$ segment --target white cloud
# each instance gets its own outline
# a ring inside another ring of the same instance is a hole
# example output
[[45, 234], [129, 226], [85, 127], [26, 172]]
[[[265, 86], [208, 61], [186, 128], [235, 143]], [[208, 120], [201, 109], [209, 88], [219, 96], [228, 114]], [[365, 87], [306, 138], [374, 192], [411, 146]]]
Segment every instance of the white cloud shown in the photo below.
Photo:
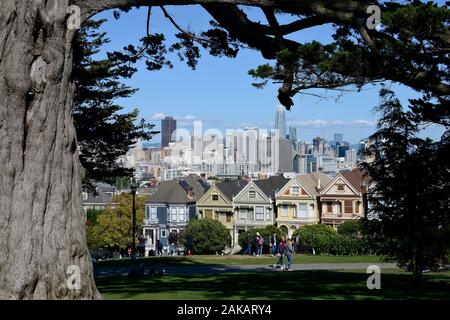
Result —
[[356, 120], [352, 121], [334, 120], [313, 119], [313, 120], [290, 121], [288, 121], [288, 125], [290, 125], [302, 127], [316, 127], [337, 126], [375, 126], [376, 124], [375, 122], [368, 120]]
[[374, 121], [367, 120], [361, 119], [363, 120], [356, 120], [352, 121], [352, 124], [356, 125], [369, 126], [376, 126], [376, 122]]
[[187, 115], [182, 118], [182, 119], [187, 121], [191, 121], [196, 119], [196, 117], [192, 115]]
[[158, 112], [160, 113], [155, 113], [154, 115], [150, 117], [150, 120], [160, 120], [164, 119], [166, 115], [163, 113], [162, 113]]

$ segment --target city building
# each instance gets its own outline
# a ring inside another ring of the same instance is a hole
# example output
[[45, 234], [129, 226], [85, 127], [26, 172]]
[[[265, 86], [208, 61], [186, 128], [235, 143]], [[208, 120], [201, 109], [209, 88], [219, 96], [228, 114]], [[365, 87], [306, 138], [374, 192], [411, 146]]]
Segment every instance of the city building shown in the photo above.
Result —
[[357, 162], [358, 158], [357, 157], [357, 150], [355, 149], [349, 149], [351, 150], [347, 150], [345, 156], [345, 161], [353, 164]]
[[363, 217], [364, 213], [364, 208], [363, 204], [364, 200], [364, 195], [368, 189], [371, 182], [371, 178], [365, 175], [358, 169], [338, 173], [323, 189], [320, 194], [321, 210], [321, 222], [332, 226], [335, 228], [340, 224], [346, 221]]
[[184, 229], [189, 221], [196, 218], [196, 201], [202, 197], [208, 190], [210, 186], [203, 177], [195, 175], [190, 175], [181, 179], [161, 182], [156, 192], [150, 196], [145, 207], [144, 234], [146, 238], [146, 250], [155, 250], [156, 241], [160, 240], [163, 246], [168, 246], [168, 236], [173, 231], [179, 233]]
[[318, 201], [321, 188], [329, 183], [331, 179], [322, 173], [312, 173], [304, 175], [297, 175], [287, 182], [275, 195], [277, 210], [276, 223], [277, 227], [290, 237], [296, 229], [302, 226], [319, 223], [320, 219], [320, 207]]
[[344, 142], [343, 138], [343, 134], [341, 133], [335, 133], [334, 136], [334, 143], [337, 144], [342, 144]]
[[165, 117], [165, 118], [161, 120], [161, 144], [162, 148], [168, 147], [170, 142], [175, 142], [176, 138], [175, 133], [176, 135], [177, 124], [176, 120], [172, 117]]
[[298, 153], [298, 143], [297, 128], [292, 126], [290, 126], [289, 129], [289, 134], [288, 138], [291, 143], [292, 143], [294, 150], [295, 153]]
[[293, 147], [290, 141], [286, 139], [281, 138], [279, 139], [278, 148], [278, 172], [293, 172], [294, 170], [293, 166], [294, 156], [294, 152]]
[[277, 109], [276, 111], [275, 122], [275, 129], [278, 130], [279, 130], [279, 134], [281, 138], [286, 138], [286, 124], [285, 111], [285, 107], [280, 105]]

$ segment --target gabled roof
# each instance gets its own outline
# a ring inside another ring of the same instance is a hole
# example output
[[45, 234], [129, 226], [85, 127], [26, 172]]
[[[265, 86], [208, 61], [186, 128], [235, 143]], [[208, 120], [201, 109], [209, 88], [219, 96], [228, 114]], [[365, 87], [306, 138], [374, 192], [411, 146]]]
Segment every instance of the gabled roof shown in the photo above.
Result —
[[341, 172], [342, 176], [357, 190], [362, 193], [366, 193], [368, 188], [372, 182], [372, 178], [369, 176], [363, 171], [359, 169], [353, 169], [355, 170], [345, 172]]
[[[195, 175], [191, 175], [179, 180], [163, 181], [160, 184], [156, 193], [150, 196], [148, 202], [151, 203], [189, 203], [194, 202], [202, 197], [204, 193], [208, 190], [210, 186], [200, 177]], [[190, 198], [189, 193], [191, 193], [191, 197]]]
[[218, 188], [230, 201], [234, 198], [232, 197], [236, 195], [249, 183], [246, 180], [238, 179], [234, 180], [232, 180], [223, 182], [218, 184], [216, 184], [216, 188]]
[[83, 199], [83, 203], [86, 204], [106, 204], [111, 202], [113, 195], [117, 193], [115, 192], [117, 191], [115, 187], [105, 183], [97, 183], [95, 187], [96, 195], [92, 192], [87, 192], [88, 196], [87, 201]]
[[[320, 194], [320, 190], [318, 189], [319, 185], [319, 179], [321, 188], [325, 187], [329, 183], [331, 179], [323, 173], [319, 172], [320, 173], [314, 173], [299, 175], [294, 176], [287, 184], [277, 192], [276, 196], [281, 197], [285, 196], [286, 191], [293, 185], [298, 184], [310, 197], [314, 198]], [[292, 196], [291, 194], [287, 196]]]
[[318, 189], [319, 179], [320, 181], [320, 187], [323, 188], [332, 180], [329, 177], [324, 174], [320, 172], [316, 172], [318, 173], [313, 173], [302, 175], [296, 176], [297, 180], [301, 182], [301, 184], [311, 196], [317, 196], [321, 193]]
[[355, 195], [359, 195], [360, 193], [361, 188], [355, 188], [355, 186], [348, 180], [344, 174], [345, 172], [343, 171], [341, 172], [339, 172], [321, 191], [321, 195], [326, 195], [332, 186], [336, 184], [338, 181], [342, 180], [351, 190]]
[[201, 198], [203, 194], [207, 192], [211, 186], [210, 185], [207, 181], [200, 177], [194, 174], [191, 174], [181, 180], [180, 179], [180, 183], [186, 191], [186, 187], [188, 186], [192, 187], [192, 190], [194, 194], [194, 198], [197, 200]]
[[285, 186], [289, 181], [289, 179], [284, 177], [283, 175], [278, 175], [276, 176], [271, 176], [270, 178], [261, 180], [255, 180], [254, 182], [258, 187], [261, 191], [263, 191], [266, 196], [275, 199], [275, 194]]
[[263, 201], [267, 202], [270, 200], [268, 195], [264, 194], [266, 193], [259, 187], [259, 185], [255, 183], [260, 180], [251, 180], [236, 196], [235, 194], [234, 200], [235, 202], [239, 202], [243, 201], [245, 202], [249, 201], [248, 194], [249, 189], [252, 189], [256, 191], [260, 196]]

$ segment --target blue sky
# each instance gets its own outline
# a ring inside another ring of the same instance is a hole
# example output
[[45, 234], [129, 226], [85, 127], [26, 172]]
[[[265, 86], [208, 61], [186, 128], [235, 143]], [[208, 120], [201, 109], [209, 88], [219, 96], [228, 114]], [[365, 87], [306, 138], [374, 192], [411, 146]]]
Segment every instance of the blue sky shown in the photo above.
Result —
[[[143, 63], [138, 64], [139, 71], [126, 83], [140, 90], [132, 97], [119, 102], [129, 110], [138, 107], [143, 118], [157, 125], [156, 129], [160, 129], [160, 120], [163, 115], [170, 115], [178, 119], [180, 127], [191, 129], [193, 120], [202, 120], [205, 128], [217, 128], [221, 130], [239, 128], [249, 125], [267, 129], [274, 128], [275, 109], [279, 104], [276, 97], [278, 88], [276, 85], [269, 85], [263, 89], [257, 89], [252, 86], [252, 78], [247, 74], [250, 69], [267, 62], [256, 50], [241, 50], [236, 59], [210, 57], [207, 52], [203, 52], [197, 70], [193, 71], [173, 55], [174, 68], [157, 71], [147, 71]], [[313, 137], [320, 136], [331, 141], [334, 133], [344, 133], [344, 140], [355, 143], [374, 132], [377, 116], [372, 110], [378, 103], [378, 86], [367, 86], [361, 93], [348, 92], [336, 102], [337, 93], [330, 91], [315, 91], [311, 93], [335, 97], [322, 99], [309, 95], [297, 95], [294, 99], [295, 104], [291, 112], [286, 112], [287, 125], [296, 125], [300, 140], [311, 141]], [[118, 22], [112, 17], [112, 11], [102, 13], [96, 17], [108, 19], [101, 30], [108, 33], [111, 43], [104, 46], [100, 56], [104, 56], [108, 51], [119, 50], [127, 44], [138, 44], [138, 39], [145, 35], [147, 10], [143, 8], [124, 13]], [[195, 32], [205, 30], [209, 25], [210, 16], [201, 8], [196, 6], [166, 7], [179, 24], [185, 28]], [[164, 33], [170, 44], [176, 30], [162, 14], [159, 8], [153, 8], [151, 26], [151, 33]], [[326, 42], [330, 40], [330, 28], [325, 26], [306, 30], [295, 35], [295, 39], [304, 42], [315, 40]], [[398, 85], [389, 84], [395, 90], [402, 102], [417, 95], [411, 90]], [[251, 8], [246, 10], [250, 17], [256, 21], [266, 22], [257, 9]], [[429, 127], [425, 133], [433, 138], [440, 137], [442, 129], [437, 127]], [[156, 136], [153, 142], [160, 142], [160, 137]]]

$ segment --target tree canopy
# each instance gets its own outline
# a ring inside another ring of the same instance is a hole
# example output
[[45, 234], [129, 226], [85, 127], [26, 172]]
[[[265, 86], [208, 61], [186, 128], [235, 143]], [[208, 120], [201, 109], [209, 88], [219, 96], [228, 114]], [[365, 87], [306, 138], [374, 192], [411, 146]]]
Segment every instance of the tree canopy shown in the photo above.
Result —
[[123, 80], [130, 78], [137, 70], [131, 65], [120, 59], [117, 54], [109, 54], [106, 59], [94, 59], [102, 46], [110, 41], [105, 34], [98, 31], [101, 26], [107, 20], [87, 20], [75, 40], [74, 49], [74, 67], [73, 74], [76, 85], [73, 108], [73, 112], [77, 134], [78, 148], [82, 165], [86, 170], [85, 185], [89, 186], [91, 181], [102, 181], [114, 183], [118, 177], [131, 176], [132, 170], [121, 166], [117, 161], [119, 157], [125, 155], [128, 150], [136, 143], [137, 139], [150, 140], [156, 132], [152, 130], [154, 125], [147, 124], [143, 118], [138, 122], [139, 109], [127, 113], [122, 111], [124, 107], [117, 104], [116, 100], [120, 98], [128, 98], [138, 90], [122, 84]]
[[[87, 223], [87, 238], [89, 249], [105, 248], [115, 250], [124, 250], [132, 244], [132, 196], [128, 193], [123, 193], [113, 197], [111, 205], [102, 212], [97, 214], [94, 220]], [[144, 220], [144, 214], [146, 197], [140, 196], [136, 196], [136, 222], [135, 239], [138, 239], [142, 232]]]
[[448, 161], [449, 149], [448, 134], [442, 141], [434, 142], [429, 139], [419, 137], [420, 126], [415, 120], [417, 115], [402, 106], [392, 90], [383, 89], [381, 93], [382, 101], [377, 109], [381, 115], [378, 125], [378, 131], [370, 137], [370, 146], [363, 153], [370, 160], [360, 165], [375, 182], [368, 193], [369, 211], [363, 222], [363, 231], [378, 238], [384, 238], [388, 255], [404, 265], [411, 265], [416, 280], [420, 280], [423, 266], [434, 266], [436, 259], [445, 257], [449, 253], [450, 209], [450, 166]]
[[[231, 1], [199, 1], [174, 1], [170, 4], [200, 4], [214, 19], [212, 23], [213, 28], [198, 35], [183, 29], [163, 7], [166, 16], [180, 32], [176, 35], [181, 41], [171, 46], [171, 50], [184, 48], [184, 54], [191, 66], [195, 67], [199, 54], [199, 46], [209, 50], [210, 54], [235, 56], [242, 45], [259, 50], [265, 58], [277, 61], [275, 66], [263, 65], [250, 72], [252, 76], [263, 81], [256, 84], [259, 88], [269, 80], [282, 84], [279, 94], [280, 102], [288, 108], [293, 105], [292, 96], [311, 88], [338, 88], [348, 85], [362, 86], [368, 83], [389, 80], [400, 83], [436, 98], [447, 97], [450, 92], [448, 67], [450, 32], [448, 28], [450, 16], [447, 6], [413, 0], [400, 3], [396, 1], [376, 1], [372, 2], [347, 0], [343, 1], [259, 1], [253, 0]], [[164, 6], [164, 1], [131, 0], [103, 1], [95, 5], [86, 0], [75, 1], [87, 12], [94, 12], [99, 9], [120, 8], [125, 12], [133, 6]], [[332, 43], [322, 44], [318, 42], [304, 43], [292, 40], [290, 36], [300, 31], [326, 24], [331, 25], [334, 31]], [[144, 52], [156, 58], [158, 69], [167, 63], [161, 55], [165, 52], [164, 37], [149, 34], [142, 42], [142, 50], [130, 47], [130, 57], [135, 60], [138, 52]], [[381, 25], [373, 30], [365, 27], [369, 17], [368, 6], [379, 5], [381, 12]], [[244, 6], [260, 7], [268, 23], [253, 22], [245, 13]], [[279, 15], [288, 15], [295, 21], [283, 25], [278, 22]], [[149, 69], [155, 68], [155, 62], [149, 62]]]

